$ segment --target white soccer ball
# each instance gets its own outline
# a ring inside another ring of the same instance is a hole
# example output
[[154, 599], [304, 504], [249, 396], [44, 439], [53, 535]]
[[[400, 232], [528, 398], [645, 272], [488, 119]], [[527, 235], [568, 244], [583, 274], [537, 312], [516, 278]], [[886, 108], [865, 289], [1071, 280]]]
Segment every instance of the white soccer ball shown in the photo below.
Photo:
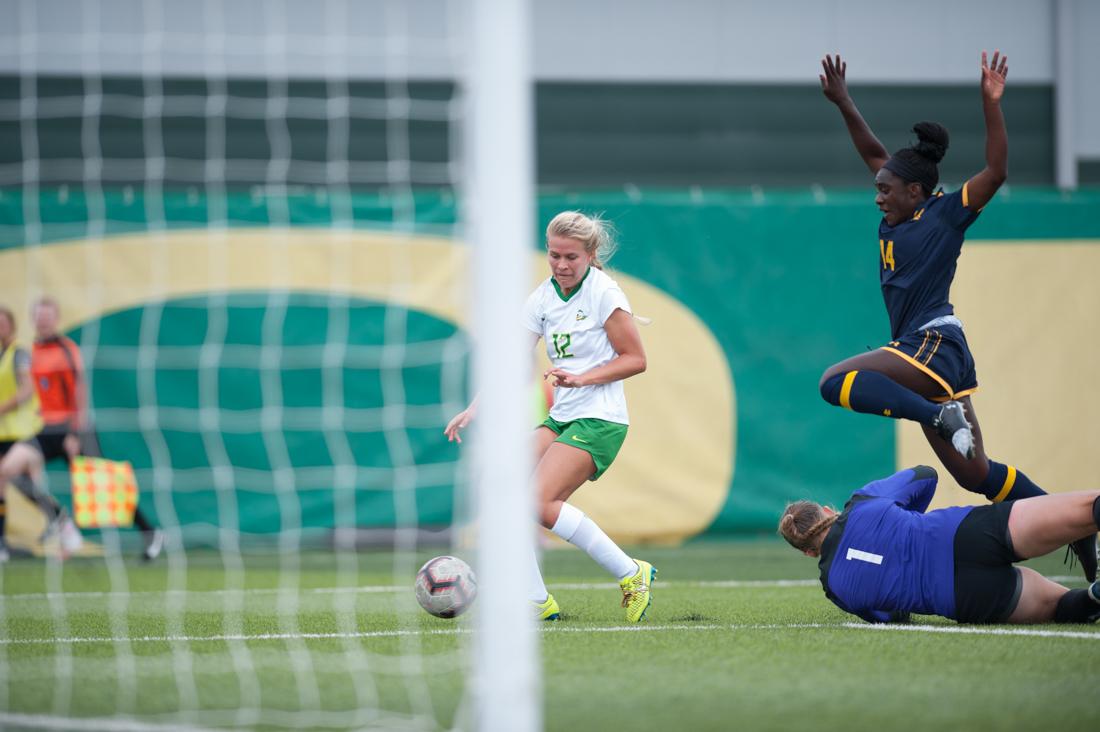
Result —
[[415, 582], [415, 595], [422, 608], [432, 615], [443, 618], [454, 618], [468, 610], [477, 595], [477, 581], [474, 573], [468, 564], [461, 559], [451, 556], [438, 556], [426, 562], [417, 574]]

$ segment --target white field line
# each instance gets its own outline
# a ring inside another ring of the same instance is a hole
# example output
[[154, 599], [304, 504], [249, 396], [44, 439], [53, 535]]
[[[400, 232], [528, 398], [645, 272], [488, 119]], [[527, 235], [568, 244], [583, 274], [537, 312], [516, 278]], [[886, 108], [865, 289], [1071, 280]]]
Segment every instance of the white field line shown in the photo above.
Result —
[[[19, 593], [0, 596], [0, 602], [58, 599], [68, 600], [148, 596], [177, 597], [233, 594], [252, 595], [275, 595], [294, 591], [278, 588], [258, 588], [239, 590], [218, 589], [208, 590], [166, 590], [121, 592], [113, 591], [92, 591], [49, 593]], [[659, 582], [659, 587], [738, 588], [803, 587], [820, 586], [819, 580], [740, 580]], [[302, 588], [296, 591], [302, 595], [347, 593], [368, 594], [398, 593], [412, 590], [412, 582], [407, 585], [368, 585], [357, 587], [334, 587]], [[617, 583], [609, 582], [590, 583], [560, 583], [548, 585], [553, 589], [580, 591], [618, 589]]]
[[[796, 623], [792, 624], [748, 624], [640, 625], [596, 627], [572, 627], [565, 625], [546, 625], [540, 629], [547, 634], [570, 633], [607, 633], [630, 632], [642, 633], [676, 631], [728, 631], [732, 632], [760, 630], [868, 630], [880, 632], [920, 632], [971, 635], [985, 635], [1100, 640], [1100, 632], [1045, 630], [1030, 628], [993, 628], [970, 626], [910, 625], [876, 625], [857, 623], [828, 624], [824, 623]], [[273, 641], [296, 640], [386, 638], [414, 636], [447, 636], [472, 633], [472, 628], [463, 626], [452, 629], [368, 631], [349, 633], [296, 633], [228, 634], [205, 636], [142, 636], [118, 638], [108, 637], [74, 637], [62, 638], [0, 639], [0, 645], [6, 646], [105, 643], [183, 642], [188, 643], [234, 641]]]
[[157, 724], [124, 717], [76, 718], [54, 716], [0, 712], [0, 729], [6, 728], [10, 725], [33, 729], [90, 731], [97, 732], [108, 729], [119, 732], [205, 732], [208, 728], [171, 724]]
[[1059, 631], [1028, 628], [996, 628], [965, 626], [911, 625], [898, 624], [888, 625], [881, 625], [850, 623], [845, 623], [843, 627], [871, 630], [878, 630], [906, 632], [925, 632], [951, 634], [1042, 637], [1065, 638], [1100, 640], [1100, 632], [1074, 631]]
[[[187, 596], [218, 596], [227, 594], [258, 595], [275, 595], [294, 591], [278, 588], [254, 588], [246, 589], [179, 590], [175, 589], [122, 592], [114, 591], [88, 591], [40, 593], [16, 593], [0, 596], [0, 602], [10, 602], [57, 599], [70, 600], [129, 597], [133, 598], [149, 596], [179, 598]], [[658, 581], [658, 588], [780, 588], [821, 586], [818, 579], [782, 580], [728, 580], [706, 581]], [[358, 587], [329, 587], [301, 588], [296, 591], [302, 595], [316, 595], [346, 593], [367, 594], [381, 594], [406, 592], [411, 589], [411, 585], [366, 585]], [[618, 589], [617, 583], [609, 582], [587, 583], [555, 583], [547, 585], [552, 589], [584, 591]], [[1046, 578], [1056, 582], [1085, 582], [1082, 578], [1072, 575], [1055, 575]]]
[[[294, 591], [278, 588], [253, 588], [255, 589], [169, 590], [151, 590], [126, 592], [110, 591], [86, 591], [51, 593], [17, 593], [0, 596], [0, 602], [11, 602], [56, 599], [69, 600], [128, 597], [134, 598], [147, 596], [179, 598], [187, 596], [216, 596], [228, 594], [257, 595], [276, 595]], [[767, 588], [818, 587], [821, 583], [816, 579], [782, 580], [729, 580], [707, 581], [658, 581], [658, 588]], [[371, 594], [397, 593], [410, 591], [410, 585], [366, 585], [358, 587], [332, 587], [301, 588], [296, 591], [302, 595], [315, 595], [344, 593]], [[587, 583], [555, 583], [548, 585], [551, 589], [584, 591], [618, 589], [617, 583], [609, 582]], [[1055, 575], [1047, 578], [1056, 582], [1084, 582], [1083, 578], [1073, 575]]]

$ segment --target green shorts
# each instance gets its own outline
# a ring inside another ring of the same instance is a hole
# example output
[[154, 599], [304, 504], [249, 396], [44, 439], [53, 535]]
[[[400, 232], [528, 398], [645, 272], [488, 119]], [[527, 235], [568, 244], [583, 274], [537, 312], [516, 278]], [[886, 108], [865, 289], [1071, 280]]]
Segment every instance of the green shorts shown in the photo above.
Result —
[[628, 429], [628, 425], [592, 418], [583, 418], [567, 422], [559, 422], [548, 416], [541, 424], [556, 433], [558, 437], [555, 441], [575, 447], [590, 453], [596, 468], [589, 480], [595, 481], [611, 466], [625, 439]]

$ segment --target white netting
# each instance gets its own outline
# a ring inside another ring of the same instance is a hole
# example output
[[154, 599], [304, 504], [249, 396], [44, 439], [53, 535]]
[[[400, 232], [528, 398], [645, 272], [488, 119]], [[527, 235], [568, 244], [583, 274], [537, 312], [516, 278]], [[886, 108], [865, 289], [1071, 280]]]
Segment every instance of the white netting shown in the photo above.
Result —
[[[471, 259], [459, 243], [457, 130], [462, 117], [459, 80], [463, 4], [454, 2], [218, 2], [12, 0], [0, 4], [7, 26], [0, 35], [0, 298], [22, 316], [36, 296], [54, 296], [87, 366], [92, 416], [106, 457], [134, 462], [145, 513], [166, 531], [166, 551], [154, 564], [139, 564], [141, 534], [123, 529], [87, 532], [85, 549], [103, 559], [14, 559], [0, 576], [0, 725], [144, 728], [231, 726], [442, 728], [463, 724], [468, 658], [462, 623], [443, 625], [415, 609], [411, 580], [424, 558], [456, 549], [469, 503], [456, 447], [445, 442], [441, 428], [469, 399], [465, 313]], [[67, 504], [65, 466], [54, 464], [47, 477], [50, 490]]]

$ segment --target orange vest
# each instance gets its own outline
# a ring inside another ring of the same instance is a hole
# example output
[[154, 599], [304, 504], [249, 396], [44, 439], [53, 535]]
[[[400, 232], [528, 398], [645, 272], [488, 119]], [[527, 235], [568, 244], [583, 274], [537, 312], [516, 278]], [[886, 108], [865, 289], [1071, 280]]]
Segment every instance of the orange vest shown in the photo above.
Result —
[[[83, 377], [83, 367], [79, 349], [71, 339], [60, 335], [44, 341], [35, 341], [32, 353], [32, 373], [41, 406], [42, 417], [47, 426], [74, 422], [78, 414], [78, 390], [84, 388]], [[82, 425], [72, 424], [73, 429]]]

